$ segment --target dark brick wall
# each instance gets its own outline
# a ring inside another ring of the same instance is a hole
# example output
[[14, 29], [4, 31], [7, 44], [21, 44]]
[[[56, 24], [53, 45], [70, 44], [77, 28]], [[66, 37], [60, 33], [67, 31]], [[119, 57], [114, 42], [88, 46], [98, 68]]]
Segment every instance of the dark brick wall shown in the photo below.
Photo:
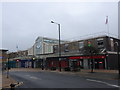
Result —
[[117, 55], [113, 54], [109, 54], [111, 55], [108, 55], [107, 59], [108, 63], [107, 61], [108, 65], [108, 69], [117, 69], [118, 67], [118, 60]]
[[[84, 40], [76, 41], [64, 44], [61, 44], [61, 52], [63, 53], [67, 53], [65, 54], [69, 53], [73, 53], [71, 52], [75, 53], [76, 52], [77, 53], [82, 51], [84, 49], [80, 49], [79, 46], [79, 42], [84, 42], [84, 46], [87, 46], [88, 45], [88, 41], [92, 42], [91, 43], [91, 47], [92, 46], [96, 48], [98, 48], [98, 46], [97, 39], [102, 38], [103, 38], [103, 41], [104, 47], [98, 49], [102, 49], [106, 48], [108, 52], [109, 51], [112, 49], [110, 49], [111, 47], [110, 42], [108, 37], [99, 37], [97, 38], [88, 39]], [[55, 50], [54, 48], [54, 53], [58, 53], [58, 45], [53, 46], [57, 48]], [[66, 45], [67, 44], [69, 45]], [[67, 47], [66, 48], [66, 46], [67, 46]], [[66, 49], [68, 50], [65, 50]]]

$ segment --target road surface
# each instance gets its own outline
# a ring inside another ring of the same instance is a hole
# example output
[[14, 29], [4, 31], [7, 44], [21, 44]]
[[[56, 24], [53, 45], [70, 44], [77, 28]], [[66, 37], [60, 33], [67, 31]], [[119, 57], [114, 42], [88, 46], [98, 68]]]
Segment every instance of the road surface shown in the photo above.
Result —
[[116, 80], [109, 80], [99, 79], [84, 77], [79, 75], [71, 74], [63, 74], [56, 72], [45, 72], [47, 71], [42, 72], [42, 71], [37, 72], [33, 72], [17, 71], [10, 71], [10, 73], [9, 73], [12, 78], [19, 82], [23, 82], [23, 84], [18, 88], [120, 88], [119, 84], [118, 86], [118, 81]]

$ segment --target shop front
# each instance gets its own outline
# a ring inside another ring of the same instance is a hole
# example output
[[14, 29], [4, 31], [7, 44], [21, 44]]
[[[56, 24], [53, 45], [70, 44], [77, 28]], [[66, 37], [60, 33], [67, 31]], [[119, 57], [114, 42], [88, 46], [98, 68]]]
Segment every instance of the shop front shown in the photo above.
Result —
[[59, 58], [60, 57], [51, 57], [46, 59], [47, 63], [46, 64], [49, 69], [55, 70], [60, 68], [61, 66], [61, 69], [66, 70], [67, 69], [68, 70], [75, 71], [79, 71], [81, 69], [91, 69], [92, 65], [94, 68], [95, 69], [106, 69], [106, 56], [104, 55], [96, 55], [92, 56], [71, 56], [61, 57], [60, 61]]
[[73, 56], [69, 57], [69, 60], [73, 62], [71, 63], [75, 62], [73, 63], [77, 63], [73, 65], [77, 67], [79, 66], [81, 68], [86, 69], [90, 69], [92, 66], [93, 64], [94, 69], [105, 69], [106, 63], [106, 56], [104, 55], [97, 55], [93, 56]]

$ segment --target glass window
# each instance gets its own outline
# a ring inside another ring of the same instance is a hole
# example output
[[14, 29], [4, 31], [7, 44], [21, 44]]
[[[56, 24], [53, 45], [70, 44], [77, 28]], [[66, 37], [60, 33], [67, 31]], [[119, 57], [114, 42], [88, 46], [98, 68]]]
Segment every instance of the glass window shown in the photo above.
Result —
[[35, 53], [38, 54], [43, 54], [42, 49], [42, 40], [37, 40], [36, 42]]
[[112, 37], [110, 40], [111, 47], [111, 51], [114, 51], [114, 41]]
[[52, 52], [57, 53], [58, 51], [58, 46], [53, 46], [53, 50], [55, 51]]
[[79, 42], [79, 49], [80, 49], [84, 47], [84, 42], [82, 41], [83, 42]]
[[103, 38], [99, 38], [98, 40], [97, 38], [97, 42], [98, 48], [103, 48], [104, 46], [104, 42]]
[[98, 41], [98, 46], [99, 46], [103, 45], [103, 41]]
[[70, 44], [65, 44], [64, 47], [64, 51], [67, 52], [69, 51], [69, 47], [68, 49], [69, 45]]

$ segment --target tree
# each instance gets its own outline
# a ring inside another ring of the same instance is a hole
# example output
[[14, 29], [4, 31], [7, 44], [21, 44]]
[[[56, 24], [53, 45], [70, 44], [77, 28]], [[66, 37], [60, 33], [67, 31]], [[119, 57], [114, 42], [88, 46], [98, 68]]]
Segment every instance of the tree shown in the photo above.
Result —
[[90, 55], [91, 57], [91, 71], [93, 74], [94, 64], [93, 66], [94, 62], [92, 58], [92, 56], [98, 53], [99, 53], [99, 49], [98, 49], [93, 46], [89, 44], [83, 47], [83, 54], [86, 55]]

